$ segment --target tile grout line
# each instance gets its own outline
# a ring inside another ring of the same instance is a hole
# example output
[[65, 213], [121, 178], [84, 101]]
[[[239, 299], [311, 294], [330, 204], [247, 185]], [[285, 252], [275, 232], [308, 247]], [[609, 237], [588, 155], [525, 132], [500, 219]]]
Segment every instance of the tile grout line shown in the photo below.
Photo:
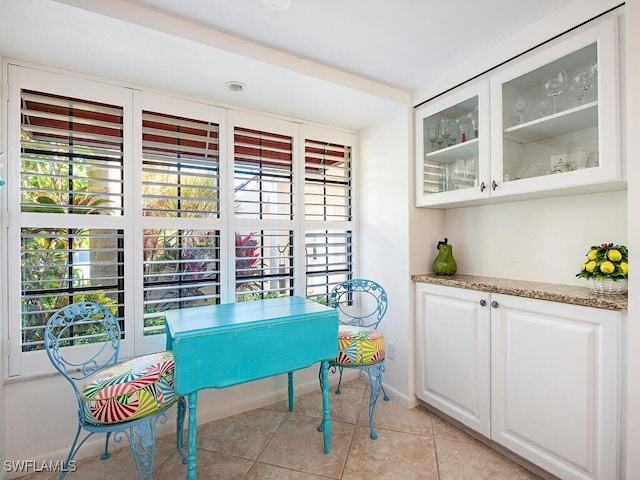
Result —
[[436, 467], [437, 480], [441, 480], [440, 468], [439, 463], [437, 446], [436, 437], [435, 427], [433, 419], [433, 414], [429, 411], [432, 434], [434, 455]]

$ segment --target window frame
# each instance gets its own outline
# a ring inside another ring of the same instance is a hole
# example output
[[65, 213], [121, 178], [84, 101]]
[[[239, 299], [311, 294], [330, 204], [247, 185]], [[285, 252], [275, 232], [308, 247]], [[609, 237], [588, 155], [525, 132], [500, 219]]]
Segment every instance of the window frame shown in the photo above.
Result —
[[[131, 91], [118, 86], [87, 79], [73, 81], [65, 74], [34, 69], [5, 63], [8, 74], [9, 94], [4, 122], [7, 128], [6, 183], [2, 188], [6, 225], [2, 230], [3, 240], [7, 253], [6, 271], [1, 272], [6, 282], [6, 305], [2, 310], [7, 313], [6, 318], [18, 320], [5, 322], [8, 354], [5, 370], [5, 377], [36, 375], [53, 371], [44, 350], [22, 352], [21, 301], [21, 275], [20, 232], [23, 227], [50, 227], [50, 215], [61, 216], [56, 214], [21, 212], [20, 195], [20, 163], [12, 164], [11, 159], [20, 159], [21, 148], [19, 135], [12, 136], [12, 132], [20, 132], [21, 110], [20, 94], [22, 89], [33, 90], [64, 96], [102, 102], [123, 108], [123, 153], [125, 160], [123, 175], [126, 179], [132, 166], [125, 163], [132, 153], [132, 112]], [[131, 235], [124, 216], [105, 216], [102, 227], [124, 231], [124, 269], [125, 285], [128, 278], [133, 278], [133, 262], [128, 261], [128, 245]], [[122, 358], [132, 356], [134, 351], [133, 329], [125, 323], [124, 336], [120, 348]], [[57, 223], [74, 228], [92, 228], [88, 216], [69, 216]], [[124, 306], [133, 304], [132, 289], [124, 289]], [[125, 186], [123, 201], [125, 205], [130, 201], [132, 192]], [[81, 354], [83, 347], [73, 347]]]

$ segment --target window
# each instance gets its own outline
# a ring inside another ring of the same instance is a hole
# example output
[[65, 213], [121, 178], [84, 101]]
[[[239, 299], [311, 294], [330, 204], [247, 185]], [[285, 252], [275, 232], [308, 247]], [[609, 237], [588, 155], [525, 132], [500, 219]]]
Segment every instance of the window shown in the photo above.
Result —
[[[159, 113], [144, 110], [142, 114], [142, 192], [143, 254], [144, 334], [151, 335], [164, 332], [164, 311], [171, 309], [220, 303], [220, 230], [203, 228], [197, 220], [219, 218], [219, 125], [214, 122]], [[163, 224], [157, 225], [159, 219]]]
[[[243, 125], [260, 125], [259, 120], [247, 115], [243, 116], [235, 115], [238, 124], [234, 126], [233, 164], [234, 186], [234, 221], [238, 228], [235, 232], [235, 301], [242, 301], [294, 295], [294, 244], [296, 237], [294, 230], [294, 152], [293, 125], [287, 122], [274, 122], [262, 129], [250, 128]], [[250, 229], [238, 229], [242, 225]]]
[[[352, 159], [352, 145], [334, 143], [305, 138], [305, 172], [304, 176], [305, 194], [305, 216], [308, 225], [305, 234], [305, 252], [307, 297], [321, 303], [327, 303], [329, 296], [335, 285], [352, 277], [353, 269]], [[313, 230], [312, 226], [321, 227]]]
[[265, 219], [293, 219], [293, 139], [289, 136], [260, 131], [235, 126], [234, 133], [234, 189], [235, 213], [238, 218]]
[[20, 231], [22, 351], [43, 350], [43, 329], [48, 317], [61, 306], [77, 301], [94, 301], [116, 307], [121, 319], [125, 281], [123, 271], [123, 230], [109, 227], [108, 217], [123, 215], [123, 108], [118, 106], [31, 90], [23, 89], [20, 96], [20, 197], [21, 227]]
[[[353, 207], [353, 134], [216, 107], [211, 105], [19, 66], [9, 65], [7, 185], [3, 186], [10, 221], [0, 232], [8, 253], [8, 262], [0, 266], [3, 284], [8, 286], [7, 318], [17, 319], [8, 323], [9, 376], [39, 373], [50, 370], [43, 349], [43, 327], [53, 311], [71, 302], [88, 300], [111, 306], [122, 326], [121, 358], [164, 348], [164, 323], [166, 310], [299, 294], [323, 303], [336, 283], [353, 275], [355, 234]], [[90, 346], [92, 332], [70, 332], [69, 345], [79, 351]]]

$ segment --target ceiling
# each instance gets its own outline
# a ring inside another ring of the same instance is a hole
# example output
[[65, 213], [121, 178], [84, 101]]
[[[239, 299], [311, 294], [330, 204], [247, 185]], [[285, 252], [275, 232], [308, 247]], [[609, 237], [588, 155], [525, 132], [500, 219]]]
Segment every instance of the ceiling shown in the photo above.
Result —
[[420, 0], [291, 0], [291, 7], [282, 11], [271, 10], [260, 0], [130, 0], [134, 3], [166, 12], [287, 52], [410, 91], [416, 89], [429, 79], [434, 70], [448, 68], [462, 57], [480, 54], [484, 50], [532, 23], [551, 14], [571, 0], [538, 0], [526, 2], [526, 9], [521, 1], [507, 0], [448, 0], [444, 1]]
[[[406, 111], [416, 90], [473, 58], [481, 58], [489, 48], [560, 11], [561, 17], [573, 3], [577, 19], [590, 9], [576, 5], [608, 5], [616, 0], [539, 0], [524, 2], [509, 0], [393, 0], [293, 0], [289, 9], [276, 12], [258, 0], [21, 0], [0, 0], [0, 55], [203, 99], [242, 108], [253, 109], [357, 130], [386, 115]], [[244, 92], [231, 92], [224, 86], [231, 80], [246, 84]]]

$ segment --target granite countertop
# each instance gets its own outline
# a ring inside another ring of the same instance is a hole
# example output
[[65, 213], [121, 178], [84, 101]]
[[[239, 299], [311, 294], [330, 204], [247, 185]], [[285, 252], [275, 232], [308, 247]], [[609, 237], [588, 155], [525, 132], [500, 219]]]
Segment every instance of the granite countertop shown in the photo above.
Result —
[[507, 279], [460, 274], [447, 276], [432, 274], [415, 274], [410, 277], [413, 281], [460, 288], [532, 298], [593, 307], [614, 310], [627, 311], [628, 294], [620, 295], [598, 295], [591, 293], [587, 287], [574, 286]]

